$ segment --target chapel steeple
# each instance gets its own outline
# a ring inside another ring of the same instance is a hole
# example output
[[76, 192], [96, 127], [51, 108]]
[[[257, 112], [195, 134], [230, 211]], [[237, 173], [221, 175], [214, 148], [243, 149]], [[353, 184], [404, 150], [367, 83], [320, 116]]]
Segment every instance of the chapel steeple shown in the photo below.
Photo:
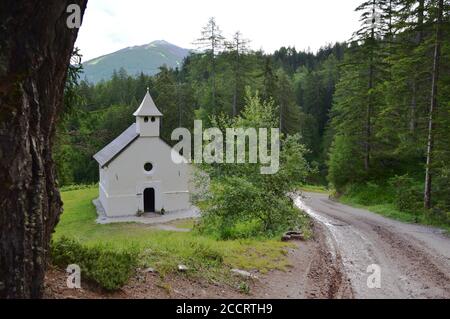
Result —
[[137, 132], [143, 137], [155, 137], [159, 136], [160, 126], [160, 120], [163, 115], [157, 108], [151, 96], [147, 87], [147, 91], [142, 102], [137, 110], [133, 114], [136, 118], [136, 128]]

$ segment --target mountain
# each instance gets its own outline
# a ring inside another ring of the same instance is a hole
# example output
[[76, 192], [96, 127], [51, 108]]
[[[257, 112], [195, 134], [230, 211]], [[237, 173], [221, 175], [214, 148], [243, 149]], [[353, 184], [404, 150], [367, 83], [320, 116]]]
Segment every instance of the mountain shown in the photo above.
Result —
[[112, 75], [114, 70], [118, 70], [123, 67], [129, 75], [135, 75], [141, 72], [149, 75], [153, 75], [157, 73], [160, 66], [166, 65], [173, 68], [181, 65], [183, 59], [189, 54], [189, 50], [177, 46], [163, 40], [158, 40], [144, 45], [128, 47], [112, 53], [92, 59], [83, 63], [84, 74], [80, 75], [82, 79], [86, 78], [90, 83], [97, 83], [103, 79], [108, 80]]

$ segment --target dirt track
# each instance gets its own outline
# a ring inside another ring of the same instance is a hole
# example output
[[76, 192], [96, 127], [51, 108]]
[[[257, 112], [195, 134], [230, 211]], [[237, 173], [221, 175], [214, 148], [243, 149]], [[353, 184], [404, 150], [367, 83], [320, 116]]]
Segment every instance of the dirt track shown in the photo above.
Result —
[[[353, 208], [330, 200], [327, 194], [305, 193], [304, 197], [298, 196], [295, 200], [296, 205], [306, 211], [316, 221], [316, 241], [319, 246], [319, 258], [314, 258], [310, 267], [303, 297], [344, 298], [450, 298], [450, 239], [437, 229], [424, 226], [401, 223], [372, 213], [365, 210]], [[379, 265], [381, 272], [381, 288], [368, 288], [367, 279], [373, 273], [367, 271], [367, 267], [374, 264]]]

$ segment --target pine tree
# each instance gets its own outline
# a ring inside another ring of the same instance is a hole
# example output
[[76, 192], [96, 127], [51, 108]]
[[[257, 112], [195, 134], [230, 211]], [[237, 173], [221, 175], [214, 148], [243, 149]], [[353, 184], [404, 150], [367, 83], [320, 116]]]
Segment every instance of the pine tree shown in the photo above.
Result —
[[279, 127], [282, 133], [289, 134], [294, 134], [299, 132], [300, 128], [300, 108], [296, 105], [295, 93], [292, 81], [288, 75], [281, 69], [279, 69], [276, 74], [277, 80], [277, 89], [275, 99], [275, 101], [278, 107], [279, 115]]
[[369, 171], [373, 145], [373, 125], [374, 109], [375, 105], [374, 101], [375, 97], [374, 95], [376, 82], [376, 75], [380, 60], [380, 41], [385, 34], [386, 30], [385, 24], [386, 18], [382, 13], [386, 3], [385, 0], [370, 0], [360, 5], [356, 10], [362, 12], [361, 17], [362, 27], [355, 34], [355, 40], [361, 43], [360, 51], [363, 55], [363, 63], [367, 69], [368, 74], [367, 81], [368, 80], [365, 121], [365, 137], [364, 146], [365, 150], [364, 157], [364, 167], [367, 173]]
[[[384, 78], [383, 50], [381, 42], [386, 31], [386, 17], [382, 14], [385, 0], [370, 0], [360, 5], [356, 10], [361, 12], [361, 28], [354, 34], [352, 44], [347, 52], [347, 55], [342, 67], [342, 77], [337, 85], [332, 112], [332, 124], [335, 131], [335, 140], [330, 151], [330, 180], [336, 184], [347, 182], [370, 175], [371, 161], [376, 143], [376, 125], [375, 120], [379, 112], [380, 100], [379, 87]], [[347, 162], [352, 164], [354, 176], [343, 179], [337, 177], [346, 169], [350, 169], [345, 161], [337, 161], [340, 152], [344, 149], [348, 152], [353, 152], [352, 159]], [[362, 163], [364, 174], [360, 169], [355, 160], [359, 159]], [[343, 185], [334, 185], [338, 187]]]
[[222, 32], [216, 22], [214, 17], [211, 17], [208, 22], [206, 26], [202, 29], [201, 33], [201, 37], [195, 42], [199, 50], [204, 50], [204, 54], [208, 57], [210, 70], [211, 84], [211, 97], [212, 109], [215, 110], [216, 108], [216, 57], [221, 51], [224, 47], [224, 42], [225, 38], [222, 34]]
[[367, 176], [367, 172], [364, 166], [365, 154], [366, 132], [365, 128], [366, 122], [367, 84], [367, 79], [366, 68], [358, 64], [352, 63], [355, 60], [354, 53], [347, 55], [340, 79], [336, 86], [336, 92], [334, 98], [334, 103], [330, 113], [331, 117], [331, 126], [334, 132], [334, 136], [330, 151], [328, 163], [329, 171], [328, 179], [335, 186], [337, 190], [341, 190], [347, 184], [360, 181]]
[[242, 34], [238, 31], [233, 35], [232, 41], [226, 43], [226, 45], [231, 54], [232, 59], [233, 81], [233, 94], [232, 113], [233, 117], [237, 116], [239, 111], [238, 100], [239, 96], [243, 97], [243, 78], [245, 75], [246, 67], [244, 59], [246, 54], [248, 53], [248, 46], [249, 40], [242, 38]]
[[277, 88], [277, 78], [272, 61], [273, 60], [269, 57], [265, 57], [264, 60], [264, 68], [262, 76], [263, 78], [262, 91], [262, 95], [263, 99], [267, 101], [274, 98], [276, 94]]
[[429, 110], [428, 123], [428, 135], [427, 142], [425, 187], [424, 196], [424, 207], [429, 210], [432, 206], [432, 180], [434, 173], [432, 169], [432, 164], [434, 156], [435, 133], [435, 118], [438, 106], [438, 85], [440, 73], [441, 61], [441, 53], [443, 36], [444, 6], [444, 0], [436, 0], [436, 4], [435, 8], [436, 12], [436, 16], [434, 42], [434, 50], [432, 70], [431, 99]]

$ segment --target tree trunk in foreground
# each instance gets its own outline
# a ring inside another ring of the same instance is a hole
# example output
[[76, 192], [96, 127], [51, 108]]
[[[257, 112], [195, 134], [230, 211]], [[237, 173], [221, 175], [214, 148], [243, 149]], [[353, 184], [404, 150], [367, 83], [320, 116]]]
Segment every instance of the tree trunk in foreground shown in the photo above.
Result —
[[78, 4], [83, 15], [87, 0], [1, 0], [0, 5], [0, 298], [37, 298], [41, 297], [51, 235], [58, 221], [62, 208], [62, 204], [55, 180], [55, 169], [52, 157], [52, 145], [56, 122], [63, 106], [63, 95], [67, 69], [78, 30], [68, 28], [66, 22], [71, 13], [66, 12], [68, 4]]
[[437, 107], [437, 95], [438, 87], [439, 73], [441, 50], [442, 32], [443, 10], [444, 5], [442, 0], [437, 0], [438, 12], [436, 26], [435, 44], [432, 74], [432, 78], [431, 101], [429, 110], [428, 131], [427, 156], [424, 198], [424, 206], [427, 210], [431, 208], [432, 184], [432, 170], [431, 168], [433, 156], [434, 140], [434, 117]]

